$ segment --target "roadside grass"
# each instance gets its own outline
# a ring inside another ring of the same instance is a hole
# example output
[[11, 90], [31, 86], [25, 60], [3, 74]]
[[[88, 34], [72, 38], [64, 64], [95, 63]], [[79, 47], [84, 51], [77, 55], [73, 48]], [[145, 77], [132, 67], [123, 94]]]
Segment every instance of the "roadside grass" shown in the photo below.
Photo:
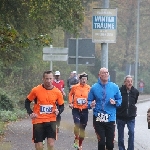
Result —
[[27, 115], [26, 111], [24, 110], [16, 109], [12, 111], [5, 111], [7, 110], [1, 111], [0, 112], [0, 142], [4, 134], [5, 129], [7, 128], [7, 124], [10, 122], [20, 120], [18, 119], [22, 119], [26, 117]]
[[0, 135], [1, 137], [4, 133], [5, 123], [4, 122], [0, 122]]
[[0, 140], [0, 145], [2, 146], [0, 146], [2, 150], [11, 150], [11, 142], [1, 142]]

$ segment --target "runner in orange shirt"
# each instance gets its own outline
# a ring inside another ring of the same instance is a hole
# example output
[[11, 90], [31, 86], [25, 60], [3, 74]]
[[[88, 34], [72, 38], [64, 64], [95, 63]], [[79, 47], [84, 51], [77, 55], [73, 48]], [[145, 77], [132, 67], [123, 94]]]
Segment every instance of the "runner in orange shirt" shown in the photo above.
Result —
[[90, 87], [91, 86], [87, 85], [88, 76], [85, 72], [79, 75], [79, 83], [75, 85], [71, 88], [71, 90], [69, 94], [69, 106], [72, 110], [72, 113], [75, 126], [74, 127], [74, 132], [75, 138], [74, 143], [74, 147], [78, 149], [78, 150], [82, 150], [82, 143], [84, 139], [85, 135], [85, 129], [87, 125], [88, 117], [87, 99], [89, 91], [90, 91]]
[[[54, 144], [56, 137], [56, 117], [58, 114], [63, 112], [64, 108], [64, 103], [63, 96], [59, 90], [60, 89], [58, 89], [52, 85], [53, 79], [53, 75], [52, 71], [45, 71], [43, 74], [43, 84], [39, 85], [38, 86], [33, 88], [27, 97], [27, 98], [25, 101], [25, 107], [28, 113], [32, 120], [33, 128], [33, 142], [34, 140], [36, 150], [43, 150], [43, 140], [46, 136], [47, 140], [47, 146], [48, 150], [53, 150]], [[30, 104], [34, 99], [34, 104], [33, 111], [30, 107]], [[59, 111], [56, 106], [56, 102], [57, 102], [59, 106]]]

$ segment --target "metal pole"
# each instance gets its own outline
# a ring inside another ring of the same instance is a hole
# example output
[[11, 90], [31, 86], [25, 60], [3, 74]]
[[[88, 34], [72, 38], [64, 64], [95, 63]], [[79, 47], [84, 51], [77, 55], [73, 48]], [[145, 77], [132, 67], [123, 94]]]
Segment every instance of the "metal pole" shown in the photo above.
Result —
[[76, 71], [78, 75], [78, 38], [76, 38]]
[[[50, 61], [50, 69], [52, 72], [53, 68], [53, 63], [54, 62]], [[50, 45], [50, 48], [53, 48], [53, 45]], [[52, 54], [51, 53], [51, 55], [52, 55]]]
[[54, 62], [50, 61], [50, 69], [52, 72], [53, 68], [53, 63]]
[[[101, 67], [109, 68], [108, 67], [108, 43], [101, 43], [102, 54], [101, 55]], [[109, 8], [109, 0], [103, 0], [103, 8]]]
[[137, 4], [137, 31], [136, 44], [136, 54], [135, 67], [135, 88], [137, 88], [137, 83], [138, 69], [138, 59], [139, 55], [138, 57], [139, 49], [139, 13], [140, 9], [139, 11], [140, 7], [139, 4], [140, 6], [140, 0], [136, 0], [138, 1]]

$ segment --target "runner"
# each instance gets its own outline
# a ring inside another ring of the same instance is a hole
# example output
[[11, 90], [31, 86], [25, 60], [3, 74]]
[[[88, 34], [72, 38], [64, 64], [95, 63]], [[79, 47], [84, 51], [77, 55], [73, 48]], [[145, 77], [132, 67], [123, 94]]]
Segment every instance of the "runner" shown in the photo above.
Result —
[[88, 92], [90, 91], [90, 87], [91, 86], [87, 85], [88, 76], [85, 72], [79, 75], [79, 83], [73, 86], [72, 86], [71, 90], [69, 94], [69, 106], [72, 110], [72, 112], [74, 123], [74, 132], [75, 138], [74, 143], [74, 147], [78, 149], [78, 150], [82, 150], [82, 143], [84, 139], [85, 135], [85, 129], [87, 125], [88, 117], [88, 113], [87, 102]]
[[100, 68], [98, 76], [99, 76], [98, 81], [97, 83], [96, 83], [92, 86], [88, 95], [88, 107], [89, 109], [93, 108], [93, 127], [94, 127], [98, 142], [98, 150], [113, 150], [114, 146], [114, 137], [115, 129], [116, 113], [116, 109], [121, 105], [122, 99], [120, 91], [118, 86], [114, 83], [109, 81], [109, 73], [107, 68]]
[[[60, 114], [63, 112], [64, 108], [64, 102], [63, 97], [61, 93], [57, 88], [52, 85], [53, 79], [53, 75], [52, 71], [45, 71], [43, 74], [43, 84], [37, 86], [33, 88], [27, 97], [25, 101], [25, 107], [28, 113], [32, 120], [33, 128], [33, 140], [35, 144], [35, 149], [38, 150], [43, 150], [43, 139], [47, 138], [47, 146], [48, 150], [53, 150], [54, 148], [54, 144], [56, 137], [57, 133], [56, 132], [56, 117], [60, 112]], [[30, 104], [33, 100], [34, 101], [34, 105], [33, 110], [30, 108]], [[56, 105], [56, 101], [58, 103], [59, 107], [59, 112]]]
[[[64, 82], [64, 80], [60, 80], [60, 73], [61, 72], [57, 71], [55, 73], [55, 78], [53, 82], [53, 85], [60, 90], [63, 96], [66, 96], [66, 94], [64, 90], [64, 85], [65, 87]], [[61, 120], [61, 116], [62, 115], [58, 114], [56, 119], [57, 123], [57, 133], [59, 133], [59, 129]], [[59, 111], [59, 106], [58, 109]]]

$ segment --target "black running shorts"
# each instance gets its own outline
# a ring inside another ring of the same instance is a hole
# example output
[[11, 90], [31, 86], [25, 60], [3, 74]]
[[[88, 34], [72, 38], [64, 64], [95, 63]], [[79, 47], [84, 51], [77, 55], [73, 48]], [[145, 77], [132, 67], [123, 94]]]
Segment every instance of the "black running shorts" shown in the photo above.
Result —
[[51, 138], [56, 139], [56, 121], [51, 121], [53, 122], [47, 122], [43, 123], [33, 124], [33, 139], [34, 143], [43, 142], [44, 139], [45, 141], [45, 138]]

